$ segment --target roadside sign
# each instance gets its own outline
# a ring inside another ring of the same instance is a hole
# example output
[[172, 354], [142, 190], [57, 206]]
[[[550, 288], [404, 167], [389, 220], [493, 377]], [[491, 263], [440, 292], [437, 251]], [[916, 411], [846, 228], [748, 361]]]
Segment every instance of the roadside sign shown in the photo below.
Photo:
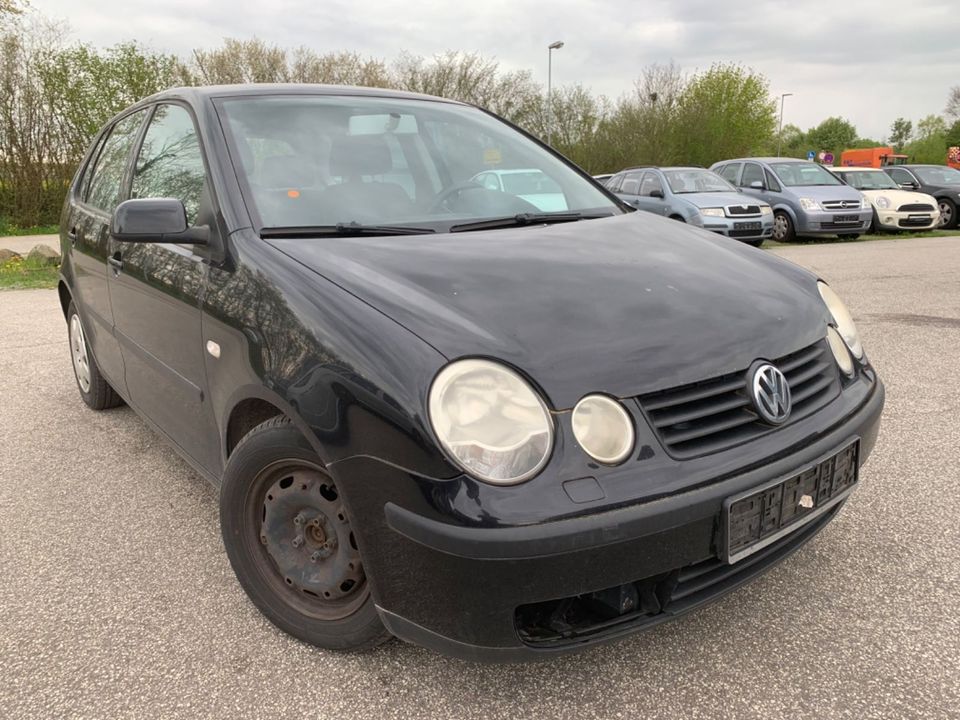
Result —
[[822, 151], [818, 153], [817, 157], [820, 162], [823, 162], [825, 158], [826, 152]]
[[834, 161], [834, 155], [831, 153], [826, 153], [823, 158], [823, 162], [828, 165], [832, 165]]
[[808, 161], [812, 161], [815, 159], [816, 155], [815, 151], [811, 150], [807, 152], [807, 159]]

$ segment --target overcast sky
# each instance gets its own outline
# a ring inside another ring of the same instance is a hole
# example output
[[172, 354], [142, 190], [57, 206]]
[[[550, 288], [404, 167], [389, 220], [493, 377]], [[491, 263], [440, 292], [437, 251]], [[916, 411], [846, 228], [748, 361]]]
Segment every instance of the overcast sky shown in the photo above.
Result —
[[548, 43], [562, 39], [566, 45], [554, 55], [554, 84], [576, 82], [614, 98], [629, 90], [643, 65], [673, 61], [688, 73], [720, 61], [741, 63], [768, 76], [772, 96], [792, 92], [786, 103], [784, 122], [807, 128], [834, 114], [853, 121], [862, 136], [885, 137], [893, 120], [901, 115], [912, 120], [943, 111], [949, 87], [960, 84], [960, 0], [755, 0], [559, 0], [535, 2], [490, 0], [475, 3], [444, 0], [394, 3], [383, 0], [259, 0], [32, 0], [32, 6], [47, 16], [67, 19], [74, 39], [105, 46], [132, 38], [153, 48], [186, 55], [195, 47], [215, 47], [226, 37], [245, 39], [255, 37], [284, 46], [307, 46], [319, 51], [352, 50], [390, 60], [403, 50], [427, 56], [450, 49], [483, 52], [509, 69], [527, 68], [546, 85]]

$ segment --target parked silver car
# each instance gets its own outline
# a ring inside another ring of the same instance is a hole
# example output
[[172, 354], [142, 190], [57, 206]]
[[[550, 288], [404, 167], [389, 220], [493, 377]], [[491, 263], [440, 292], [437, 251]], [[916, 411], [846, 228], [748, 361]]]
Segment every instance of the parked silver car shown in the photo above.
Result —
[[606, 184], [620, 199], [636, 208], [685, 222], [757, 246], [774, 233], [773, 210], [768, 204], [744, 195], [717, 174], [703, 168], [687, 167], [645, 167], [627, 169], [613, 176]]
[[774, 211], [774, 240], [788, 243], [798, 236], [813, 236], [832, 235], [852, 239], [867, 231], [871, 225], [873, 214], [871, 202], [861, 192], [843, 183], [826, 169], [813, 162], [788, 158], [743, 158], [721, 161], [710, 168], [747, 193], [770, 204]]

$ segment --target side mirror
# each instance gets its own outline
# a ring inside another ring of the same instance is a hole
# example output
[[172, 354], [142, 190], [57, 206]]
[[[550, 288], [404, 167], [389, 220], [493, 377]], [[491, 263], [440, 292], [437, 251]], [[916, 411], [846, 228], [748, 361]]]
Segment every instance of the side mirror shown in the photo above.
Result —
[[764, 182], [758, 180], [756, 181], [752, 181], [749, 186], [750, 188], [758, 190], [765, 190]]
[[649, 197], [653, 198], [664, 199], [664, 192], [661, 190], [653, 190], [649, 192]]
[[204, 245], [209, 242], [210, 232], [208, 226], [188, 227], [185, 207], [180, 200], [169, 198], [151, 198], [149, 199], [133, 199], [122, 202], [114, 212], [111, 223], [111, 235], [119, 241], [142, 243], [172, 243]]
[[900, 183], [900, 188], [907, 190], [916, 190], [918, 187], [916, 183], [910, 182], [905, 183]]

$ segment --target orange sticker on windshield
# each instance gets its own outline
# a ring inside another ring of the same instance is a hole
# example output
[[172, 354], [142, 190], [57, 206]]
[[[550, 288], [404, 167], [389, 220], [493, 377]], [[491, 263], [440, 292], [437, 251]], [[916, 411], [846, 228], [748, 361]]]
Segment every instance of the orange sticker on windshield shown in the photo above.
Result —
[[492, 165], [500, 164], [502, 161], [501, 151], [496, 148], [491, 148], [484, 151], [484, 163]]
[[288, 197], [293, 198], [297, 198], [301, 195], [299, 191], [294, 189], [291, 189], [287, 191], [287, 193]]

